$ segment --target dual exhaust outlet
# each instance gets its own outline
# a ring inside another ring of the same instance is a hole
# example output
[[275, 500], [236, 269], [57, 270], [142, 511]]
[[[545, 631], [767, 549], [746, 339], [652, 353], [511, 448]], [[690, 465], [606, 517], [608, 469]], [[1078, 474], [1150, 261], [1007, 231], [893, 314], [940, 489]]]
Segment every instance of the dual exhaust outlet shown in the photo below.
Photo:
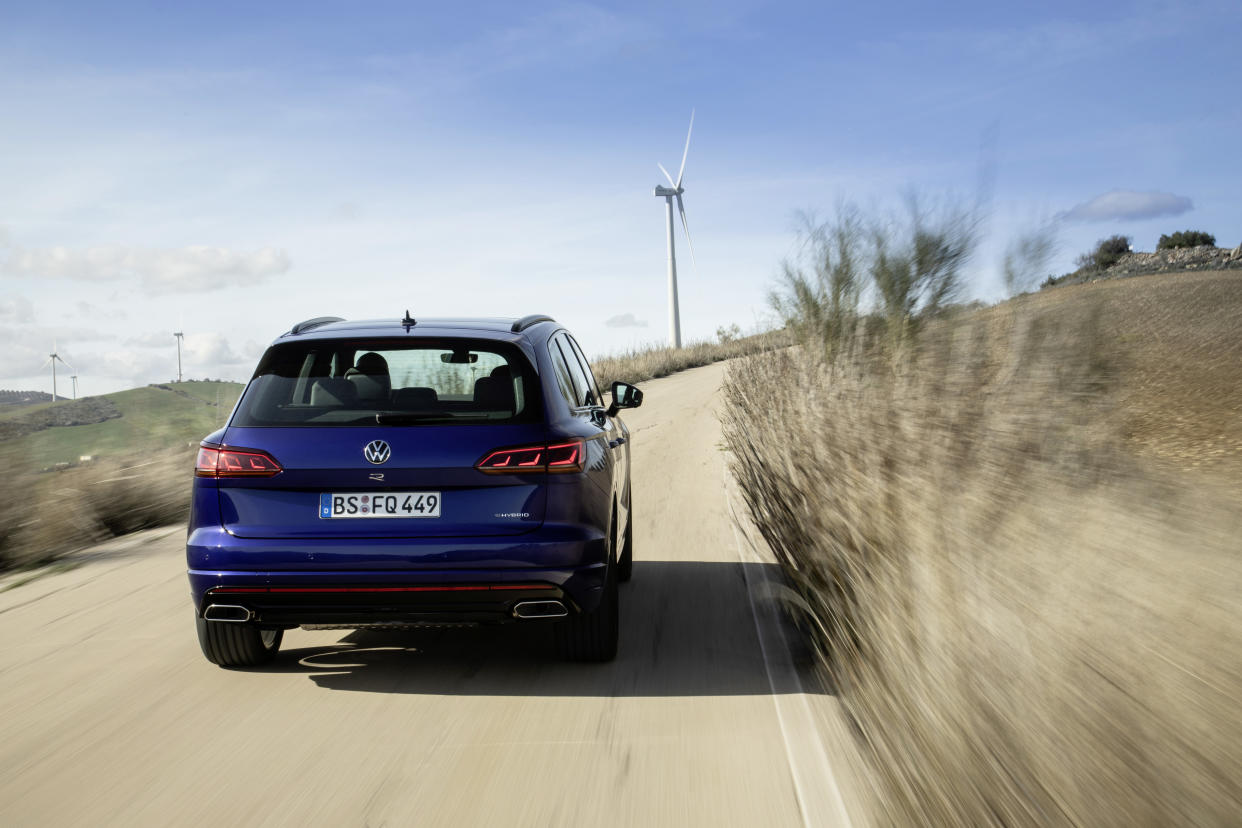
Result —
[[239, 623], [245, 623], [254, 619], [255, 615], [249, 608], [237, 605], [213, 604], [204, 609], [203, 616], [204, 620]]
[[517, 603], [513, 609], [513, 615], [520, 619], [534, 619], [557, 618], [567, 616], [568, 611], [562, 602], [557, 600], [540, 600], [536, 601], [525, 601]]
[[[521, 619], [543, 619], [564, 617], [568, 615], [568, 611], [563, 603], [557, 600], [522, 601], [515, 605], [512, 612], [515, 617]], [[204, 610], [203, 619], [211, 621], [238, 623], [246, 623], [255, 620], [255, 612], [245, 606], [224, 604], [211, 604]]]

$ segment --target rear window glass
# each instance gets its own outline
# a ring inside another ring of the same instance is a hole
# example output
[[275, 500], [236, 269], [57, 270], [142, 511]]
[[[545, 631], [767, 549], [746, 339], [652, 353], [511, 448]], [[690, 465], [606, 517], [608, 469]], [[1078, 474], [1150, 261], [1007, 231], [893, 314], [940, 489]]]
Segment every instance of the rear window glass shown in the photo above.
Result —
[[540, 418], [538, 382], [528, 361], [515, 346], [486, 340], [316, 340], [278, 344], [267, 350], [239, 404], [231, 425], [241, 427], [418, 425], [423, 424], [483, 424], [533, 422]]

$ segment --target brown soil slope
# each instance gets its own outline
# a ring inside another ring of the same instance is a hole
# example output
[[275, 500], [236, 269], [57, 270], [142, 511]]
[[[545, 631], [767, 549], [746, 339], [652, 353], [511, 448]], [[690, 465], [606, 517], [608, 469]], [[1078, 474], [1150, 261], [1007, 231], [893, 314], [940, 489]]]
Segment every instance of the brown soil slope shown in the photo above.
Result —
[[1057, 288], [1027, 298], [1038, 304], [1098, 302], [1100, 335], [1117, 347], [1112, 349], [1120, 375], [1124, 433], [1139, 454], [1183, 470], [1199, 470], [1226, 477], [1236, 486], [1242, 479], [1242, 272], [1216, 272], [1165, 274]]

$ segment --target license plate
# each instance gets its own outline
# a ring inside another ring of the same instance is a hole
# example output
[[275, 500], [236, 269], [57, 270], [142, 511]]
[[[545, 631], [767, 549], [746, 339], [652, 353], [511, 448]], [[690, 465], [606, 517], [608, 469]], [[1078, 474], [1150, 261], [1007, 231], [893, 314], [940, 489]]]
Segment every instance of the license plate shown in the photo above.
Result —
[[441, 497], [439, 492], [382, 492], [378, 493], [320, 493], [319, 517], [323, 519], [348, 518], [439, 518], [441, 513]]

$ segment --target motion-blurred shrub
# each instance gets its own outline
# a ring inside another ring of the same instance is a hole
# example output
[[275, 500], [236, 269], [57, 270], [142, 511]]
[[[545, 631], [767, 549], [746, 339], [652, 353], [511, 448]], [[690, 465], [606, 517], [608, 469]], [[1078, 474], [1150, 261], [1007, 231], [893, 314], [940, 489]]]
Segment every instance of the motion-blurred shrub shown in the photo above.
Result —
[[1226, 825], [1242, 810], [1242, 723], [1235, 702], [1242, 694], [1242, 638], [1235, 620], [1242, 565], [1236, 553], [1236, 524], [1201, 491], [1186, 494], [1135, 466], [1117, 446], [1114, 343], [1103, 338], [1093, 307], [1046, 307], [1021, 299], [995, 308], [926, 320], [912, 346], [892, 351], [888, 335], [859, 326], [826, 355], [816, 335], [791, 348], [757, 355], [731, 365], [726, 385], [725, 436], [751, 517], [803, 599], [828, 672], [869, 764], [867, 797], [878, 825]]
[[899, 346], [913, 336], [921, 322], [952, 306], [960, 288], [962, 269], [972, 256], [977, 241], [978, 215], [950, 202], [929, 210], [914, 196], [908, 197], [905, 217], [864, 217], [854, 206], [843, 206], [835, 219], [820, 225], [806, 215], [799, 233], [800, 256], [784, 263], [777, 286], [769, 295], [769, 303], [790, 331], [803, 343], [812, 343], [830, 355], [860, 324], [860, 305], [865, 291], [874, 299], [875, 311], [888, 331], [890, 343]]
[[[1045, 268], [1055, 249], [1055, 225], [1047, 224], [1017, 238], [1007, 247], [1002, 264], [1002, 273], [1008, 294], [1012, 297], [1027, 291]], [[1048, 287], [1056, 284], [1056, 278], [1050, 275], [1039, 287]]]
[[1184, 248], [1203, 246], [1215, 246], [1216, 242], [1215, 236], [1203, 231], [1188, 230], [1184, 231], [1177, 231], [1170, 235], [1160, 235], [1156, 250]]
[[188, 450], [157, 454], [140, 463], [117, 466], [107, 461], [42, 472], [0, 477], [0, 570], [43, 565], [111, 536], [187, 520], [194, 454]]
[[98, 522], [108, 533], [115, 536], [186, 520], [189, 508], [194, 457], [194, 452], [186, 450], [158, 454], [139, 463], [128, 464], [117, 467], [104, 463], [84, 467], [80, 488], [90, 509]]
[[[23, 500], [23, 493], [29, 490], [29, 482], [24, 476], [10, 473], [0, 475], [0, 571], [12, 565], [13, 545], [26, 510]], [[0, 456], [0, 461], [11, 468], [12, 464], [8, 456]]]

